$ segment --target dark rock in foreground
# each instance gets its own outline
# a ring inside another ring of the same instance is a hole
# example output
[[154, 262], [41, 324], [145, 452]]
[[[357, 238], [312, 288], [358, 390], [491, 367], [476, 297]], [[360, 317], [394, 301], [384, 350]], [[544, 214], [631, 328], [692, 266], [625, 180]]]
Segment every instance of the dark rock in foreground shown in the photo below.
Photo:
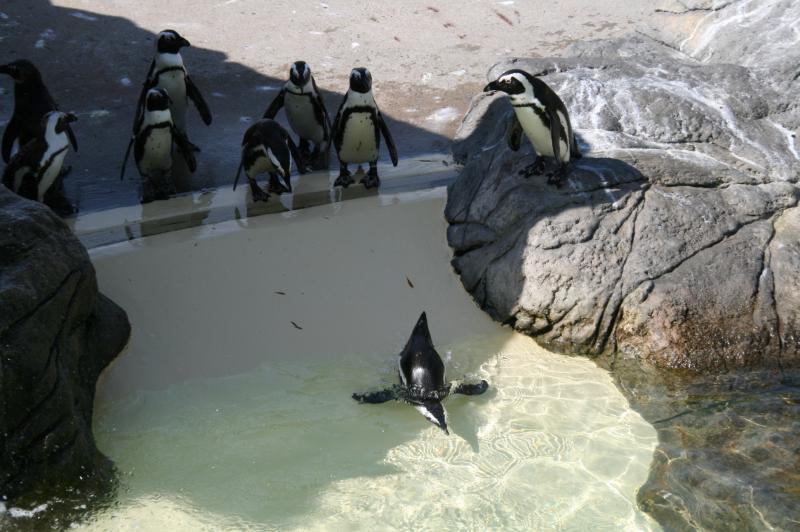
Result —
[[[656, 40], [642, 36], [624, 40], [580, 43], [564, 58], [504, 60], [490, 70], [489, 79], [512, 67], [538, 74], [561, 95], [569, 110], [585, 158], [576, 161], [562, 188], [546, 185], [546, 176], [522, 177], [517, 173], [534, 159], [527, 139], [518, 153], [507, 148], [505, 133], [511, 108], [502, 96], [481, 94], [475, 98], [453, 145], [454, 158], [465, 166], [447, 194], [448, 241], [454, 250], [453, 266], [478, 303], [493, 316], [558, 352], [591, 356], [611, 371], [633, 406], [658, 429], [660, 442], [650, 477], [638, 494], [639, 504], [668, 529], [792, 529], [800, 501], [797, 453], [800, 448], [800, 236], [800, 143], [800, 109], [796, 97], [800, 88], [799, 53], [779, 38], [794, 39], [790, 26], [800, 17], [800, 4], [775, 0], [762, 2], [693, 2], [673, 0], [665, 16], [676, 33], [663, 29]], [[753, 32], [768, 32], [777, 42], [748, 47], [736, 32], [742, 19]], [[788, 51], [777, 60], [754, 57], [770, 47]]]
[[124, 347], [131, 331], [124, 311], [98, 292], [94, 269], [86, 251], [64, 223], [45, 206], [22, 199], [0, 186], [0, 496], [13, 501], [20, 496], [40, 502], [58, 489], [81, 489], [111, 481], [111, 463], [96, 450], [91, 427], [95, 383], [100, 372]]

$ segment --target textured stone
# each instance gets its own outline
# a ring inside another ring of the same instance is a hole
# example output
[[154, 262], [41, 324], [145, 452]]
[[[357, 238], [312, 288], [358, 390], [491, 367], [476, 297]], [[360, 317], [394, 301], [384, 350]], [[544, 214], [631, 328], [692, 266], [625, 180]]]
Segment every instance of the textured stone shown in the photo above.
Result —
[[91, 430], [94, 388], [99, 372], [124, 348], [131, 329], [124, 311], [98, 292], [94, 270], [86, 251], [63, 222], [44, 206], [20, 198], [0, 186], [0, 496], [12, 498], [83, 485], [93, 481], [108, 481], [111, 477], [111, 464], [97, 452]]

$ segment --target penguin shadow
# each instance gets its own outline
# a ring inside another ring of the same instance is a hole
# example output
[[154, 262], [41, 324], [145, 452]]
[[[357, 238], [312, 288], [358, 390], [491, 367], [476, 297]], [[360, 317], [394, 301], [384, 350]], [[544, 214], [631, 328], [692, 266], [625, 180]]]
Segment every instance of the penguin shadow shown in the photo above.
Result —
[[483, 404], [493, 400], [497, 395], [497, 389], [490, 384], [489, 389], [481, 395], [473, 396], [454, 395], [448, 398], [446, 405], [450, 414], [450, 418], [456, 422], [449, 424], [450, 432], [454, 435], [461, 438], [467, 442], [474, 453], [480, 453], [480, 445], [478, 435], [478, 430], [484, 421], [476, 413], [476, 409], [481, 408]]
[[[64, 180], [66, 199], [79, 206], [82, 214], [109, 208], [136, 205], [140, 200], [140, 179], [132, 157], [128, 162], [125, 180], [119, 181], [119, 171], [130, 136], [141, 88], [155, 52], [155, 34], [123, 16], [113, 16], [76, 8], [55, 6], [48, 0], [11, 0], [4, 3], [0, 25], [3, 35], [0, 64], [23, 58], [31, 60], [41, 71], [44, 82], [62, 110], [74, 112], [81, 118], [74, 128], [80, 150], [68, 153], [65, 163], [73, 168]], [[267, 75], [243, 64], [228, 60], [227, 52], [198, 45], [205, 30], [178, 29], [193, 45], [181, 51], [186, 68], [209, 106], [214, 120], [209, 127], [203, 123], [196, 108], [190, 103], [187, 112], [187, 136], [201, 151], [196, 154], [198, 169], [190, 174], [179, 153], [173, 153], [173, 180], [179, 195], [206, 188], [231, 187], [240, 159], [242, 137], [249, 126], [261, 117], [288, 78], [290, 63], [303, 57], [275, 57], [266, 69], [282, 74]], [[451, 139], [392, 116], [390, 86], [382, 91], [379, 77], [376, 81], [376, 97], [395, 140], [400, 158], [408, 158], [433, 151], [447, 152]], [[335, 84], [323, 84], [319, 87], [332, 121], [347, 89], [350, 66], [334, 73], [338, 79]], [[13, 83], [8, 76], [0, 76], [0, 124], [8, 123], [14, 106]], [[375, 195], [357, 184], [342, 192], [344, 198]], [[301, 180], [313, 178], [331, 177], [330, 169], [301, 176]], [[282, 110], [276, 118], [296, 140]], [[329, 168], [338, 171], [336, 154], [331, 148]], [[253, 205], [252, 214], [273, 212], [271, 208]], [[323, 72], [323, 65], [311, 62], [310, 66], [315, 75]], [[380, 162], [389, 161], [387, 148], [382, 144]], [[300, 208], [311, 201], [292, 201], [291, 208]]]

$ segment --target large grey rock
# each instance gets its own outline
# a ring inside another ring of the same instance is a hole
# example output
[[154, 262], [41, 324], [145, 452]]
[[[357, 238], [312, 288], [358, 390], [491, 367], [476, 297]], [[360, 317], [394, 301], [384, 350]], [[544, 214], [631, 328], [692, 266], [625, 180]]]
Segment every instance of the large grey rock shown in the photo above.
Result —
[[538, 74], [561, 95], [569, 110], [585, 157], [575, 162], [562, 189], [547, 185], [542, 175], [527, 179], [518, 174], [535, 156], [528, 142], [516, 153], [508, 149], [504, 135], [512, 110], [502, 95], [477, 95], [454, 141], [453, 154], [464, 169], [449, 189], [446, 216], [454, 267], [477, 302], [496, 319], [511, 325], [554, 351], [591, 356], [611, 370], [632, 405], [658, 429], [660, 442], [649, 480], [639, 491], [638, 503], [668, 529], [793, 529], [800, 500], [796, 460], [800, 442], [800, 237], [800, 146], [796, 140], [800, 121], [800, 53], [793, 27], [800, 18], [800, 3], [775, 0], [759, 2], [674, 0], [665, 4], [664, 22], [655, 38], [641, 35], [623, 40], [579, 43], [563, 58], [507, 59], [490, 68], [489, 79], [512, 67]]
[[110, 481], [112, 468], [95, 447], [91, 426], [95, 382], [100, 372], [124, 347], [131, 330], [125, 312], [98, 292], [94, 270], [86, 251], [64, 223], [43, 205], [21, 199], [0, 186], [0, 497], [13, 499], [20, 497], [39, 501], [59, 490], [83, 489]]

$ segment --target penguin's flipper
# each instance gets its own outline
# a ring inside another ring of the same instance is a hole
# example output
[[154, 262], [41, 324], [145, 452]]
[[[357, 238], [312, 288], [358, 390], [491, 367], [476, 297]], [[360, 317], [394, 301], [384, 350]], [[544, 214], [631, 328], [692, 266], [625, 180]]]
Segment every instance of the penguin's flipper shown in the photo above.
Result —
[[125, 171], [127, 163], [130, 153], [135, 141], [135, 137], [132, 136], [128, 144], [123, 160], [121, 168], [120, 178], [121, 182], [124, 178]]
[[384, 403], [392, 400], [396, 400], [399, 398], [395, 388], [395, 387], [375, 392], [368, 392], [363, 394], [353, 393], [351, 397], [359, 403], [376, 404]]
[[[558, 113], [555, 109], [551, 109], [547, 112], [550, 124], [551, 143], [552, 143], [553, 156], [560, 167], [562, 164], [560, 142], [562, 135], [562, 126]], [[565, 136], [567, 132], [563, 132]]]
[[[297, 147], [289, 134], [284, 131], [286, 142], [292, 158], [295, 162], [299, 173], [303, 174], [307, 173], [306, 162], [301, 156]], [[287, 180], [290, 173], [287, 170]]]
[[186, 89], [188, 98], [194, 103], [203, 121], [206, 125], [210, 125], [212, 122], [212, 117], [211, 112], [207, 104], [203, 98], [199, 90], [188, 75], [185, 78]]
[[150, 65], [147, 76], [142, 84], [142, 88], [138, 99], [136, 113], [134, 119], [132, 134], [137, 135], [140, 129], [144, 114], [147, 93], [154, 85], [153, 73], [155, 69], [155, 60], [153, 60]]
[[186, 135], [179, 131], [177, 127], [173, 124], [170, 128], [173, 137], [173, 141], [177, 147], [179, 152], [187, 164], [187, 166], [192, 173], [196, 170], [197, 164], [194, 155], [194, 146], [188, 139]]
[[338, 153], [340, 149], [343, 138], [343, 131], [341, 131], [341, 124], [343, 112], [344, 107], [347, 100], [347, 95], [346, 93], [337, 112], [334, 122], [332, 126], [332, 138], [338, 157]]
[[513, 114], [507, 132], [507, 139], [509, 147], [514, 151], [518, 151], [520, 149], [523, 130], [521, 125], [515, 114]]
[[284, 105], [285, 89], [286, 88], [282, 88], [273, 100], [261, 118], [268, 119], [273, 119]]
[[243, 166], [243, 161], [241, 161], [236, 174], [234, 182], [233, 189], [235, 191], [242, 172]]
[[78, 153], [78, 146], [76, 138], [71, 126], [67, 124], [66, 131], [70, 143], [72, 146], [74, 151]]
[[2, 158], [4, 162], [8, 163], [10, 159], [12, 149], [14, 142], [19, 135], [19, 122], [15, 114], [7, 125], [4, 132], [2, 140]]
[[398, 157], [396, 148], [393, 139], [386, 123], [381, 113], [379, 111], [378, 116], [378, 121], [381, 132], [386, 142], [387, 149], [389, 150], [390, 157], [394, 167], [396, 167], [398, 163]]
[[479, 395], [484, 393], [488, 389], [489, 385], [486, 380], [482, 380], [478, 383], [458, 383], [453, 390], [452, 394], [473, 395]]

